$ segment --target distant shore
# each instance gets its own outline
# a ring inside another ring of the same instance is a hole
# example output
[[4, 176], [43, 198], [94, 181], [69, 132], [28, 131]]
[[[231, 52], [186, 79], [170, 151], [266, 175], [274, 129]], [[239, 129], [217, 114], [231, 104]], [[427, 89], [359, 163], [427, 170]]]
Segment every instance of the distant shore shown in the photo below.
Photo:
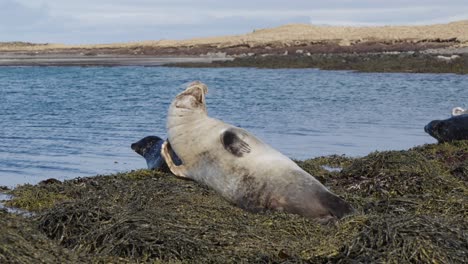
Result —
[[468, 20], [445, 24], [418, 26], [357, 27], [316, 26], [301, 24], [284, 25], [276, 28], [255, 30], [249, 34], [182, 40], [166, 40], [108, 44], [84, 45], [42, 44], [19, 42], [0, 42], [0, 66], [163, 66], [196, 67], [247, 67], [270, 68], [317, 68], [329, 70], [352, 70], [370, 72], [419, 72], [468, 74]]
[[186, 54], [181, 53], [171, 54], [138, 55], [124, 54], [117, 54], [110, 52], [104, 53], [98, 50], [93, 51], [92, 55], [81, 53], [70, 53], [28, 54], [16, 53], [0, 54], [0, 66], [79, 66], [83, 67], [98, 66], [143, 66], [147, 67], [156, 66], [183, 67], [193, 68], [202, 67], [210, 68], [229, 67], [281, 68], [317, 68], [325, 70], [350, 70], [364, 72], [395, 72], [418, 73], [445, 73], [468, 74], [468, 48], [461, 49], [439, 49], [416, 51], [406, 51], [347, 53], [310, 53], [298, 52], [278, 54], [264, 54], [228, 55], [224, 53]]
[[410, 73], [443, 73], [468, 74], [468, 55], [452, 55], [448, 56], [419, 53], [377, 53], [375, 54], [316, 54], [305, 57], [296, 55], [286, 56], [251, 57], [243, 58], [239, 58], [229, 61], [216, 61], [209, 63], [193, 62], [189, 62], [166, 64], [164, 66], [176, 67], [201, 68], [208, 67], [212, 68], [231, 67], [248, 67], [278, 69], [279, 68], [316, 68], [324, 70], [348, 70], [362, 72], [387, 72]]
[[335, 42], [324, 42], [304, 44], [271, 44], [254, 46], [242, 45], [223, 47], [212, 45], [163, 47], [153, 46], [80, 47], [54, 48], [33, 50], [36, 46], [27, 45], [23, 46], [19, 45], [13, 50], [2, 50], [0, 44], [0, 66], [80, 66], [84, 67], [95, 66], [147, 66], [194, 67], [244, 67], [267, 68], [317, 68], [327, 70], [349, 70], [365, 72], [439, 73], [468, 74], [468, 47], [462, 45], [456, 40], [438, 40], [414, 42], [410, 41], [389, 42], [381, 41], [371, 41], [355, 43], [351, 45], [341, 45]]

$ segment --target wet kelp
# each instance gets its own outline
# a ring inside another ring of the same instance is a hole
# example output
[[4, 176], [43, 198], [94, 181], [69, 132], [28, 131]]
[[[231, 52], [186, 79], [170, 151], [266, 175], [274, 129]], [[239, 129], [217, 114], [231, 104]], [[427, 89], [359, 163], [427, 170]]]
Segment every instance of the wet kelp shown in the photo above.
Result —
[[[52, 181], [35, 186], [23, 185], [10, 192], [17, 197], [10, 201], [11, 206], [25, 206], [38, 214], [25, 222], [33, 232], [46, 239], [44, 243], [58, 245], [81, 261], [80, 256], [86, 256], [96, 263], [110, 258], [115, 262], [125, 261], [140, 262], [188, 262], [229, 263], [247, 262], [260, 263], [306, 262], [313, 263], [373, 263], [377, 262], [404, 263], [466, 263], [468, 258], [468, 187], [466, 179], [468, 150], [468, 141], [450, 143], [420, 146], [406, 151], [375, 152], [361, 158], [348, 158], [341, 156], [328, 156], [297, 162], [301, 167], [315, 175], [334, 192], [342, 196], [354, 205], [358, 213], [333, 224], [324, 226], [299, 216], [275, 212], [249, 213], [229, 204], [213, 191], [191, 181], [179, 179], [169, 174], [145, 170], [115, 175], [73, 179], [62, 183]], [[35, 249], [37, 256], [54, 254], [57, 247]], [[27, 253], [20, 251], [17, 258]], [[36, 200], [28, 202], [26, 196]], [[0, 250], [0, 258], [6, 254]], [[49, 262], [61, 262], [51, 258]], [[18, 237], [25, 237], [24, 231]]]
[[79, 258], [76, 254], [58, 245], [56, 242], [49, 239], [42, 233], [37, 228], [31, 221], [20, 216], [8, 213], [4, 210], [0, 210], [0, 263], [42, 263], [77, 262]]
[[261, 56], [239, 57], [231, 61], [216, 61], [209, 63], [177, 63], [164, 65], [170, 67], [186, 67], [203, 68], [208, 67], [212, 68], [233, 67], [244, 67], [267, 68], [277, 69], [278, 68], [316, 68], [324, 70], [349, 70], [363, 72], [401, 72], [405, 73], [409, 72], [414, 73], [445, 73], [468, 74], [468, 55], [464, 54], [460, 54], [458, 58], [451, 60], [441, 60], [435, 55], [416, 52], [414, 53], [401, 53], [397, 54], [379, 53], [357, 54], [350, 53], [346, 54], [342, 53], [336, 54], [311, 54], [310, 56], [296, 55], [283, 55]]

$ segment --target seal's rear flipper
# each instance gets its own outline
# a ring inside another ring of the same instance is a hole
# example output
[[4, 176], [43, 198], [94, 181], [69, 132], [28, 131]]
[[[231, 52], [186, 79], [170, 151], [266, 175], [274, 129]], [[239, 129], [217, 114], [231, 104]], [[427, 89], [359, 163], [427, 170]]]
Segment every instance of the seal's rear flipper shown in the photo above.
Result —
[[225, 149], [229, 152], [235, 156], [240, 157], [251, 152], [251, 148], [248, 143], [243, 140], [244, 135], [242, 130], [234, 128], [229, 128], [221, 134], [221, 141]]
[[329, 213], [338, 219], [340, 219], [347, 215], [351, 214], [355, 212], [355, 210], [352, 206], [342, 199], [336, 195], [330, 192], [326, 191], [327, 192], [321, 192], [319, 195], [319, 200], [323, 207], [329, 211]]

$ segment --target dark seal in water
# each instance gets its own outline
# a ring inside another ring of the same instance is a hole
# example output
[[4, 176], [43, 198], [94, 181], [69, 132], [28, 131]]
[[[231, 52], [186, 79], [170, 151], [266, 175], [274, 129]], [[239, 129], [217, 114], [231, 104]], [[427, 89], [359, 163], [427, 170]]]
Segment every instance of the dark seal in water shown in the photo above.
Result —
[[454, 116], [448, 119], [442, 120], [434, 120], [427, 124], [424, 128], [425, 132], [437, 139], [439, 143], [448, 142], [456, 140], [468, 140], [468, 115], [457, 115], [459, 116]]

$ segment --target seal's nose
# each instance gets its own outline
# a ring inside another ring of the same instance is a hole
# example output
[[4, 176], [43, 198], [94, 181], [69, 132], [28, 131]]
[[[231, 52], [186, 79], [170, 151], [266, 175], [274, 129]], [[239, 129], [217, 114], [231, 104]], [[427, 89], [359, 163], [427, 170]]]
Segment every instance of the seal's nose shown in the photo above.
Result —
[[429, 133], [429, 128], [430, 130], [429, 124], [425, 126], [424, 127], [424, 131], [427, 133]]
[[131, 149], [135, 151], [136, 151], [137, 144], [136, 143], [132, 143], [131, 145]]
[[424, 131], [429, 134], [432, 135], [438, 131], [435, 131], [439, 128], [441, 121], [439, 120], [434, 120], [430, 122], [424, 127]]

